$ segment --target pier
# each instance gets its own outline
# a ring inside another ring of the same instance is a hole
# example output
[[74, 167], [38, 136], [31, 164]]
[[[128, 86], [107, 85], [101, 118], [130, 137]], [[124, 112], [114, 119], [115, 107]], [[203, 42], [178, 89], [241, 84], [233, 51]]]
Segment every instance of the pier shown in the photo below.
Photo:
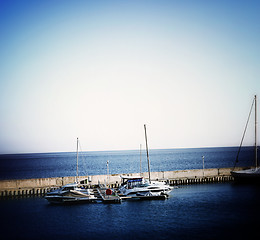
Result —
[[99, 188], [97, 188], [97, 191], [102, 200], [103, 203], [121, 203], [121, 199], [116, 193], [112, 192], [112, 190], [108, 188], [106, 188], [106, 186], [102, 184], [101, 185], [100, 183]]
[[[213, 183], [220, 182], [233, 181], [233, 178], [230, 173], [234, 168], [215, 168], [213, 169], [195, 169], [187, 170], [169, 171], [151, 172], [150, 174], [151, 180], [163, 181], [173, 186], [181, 185], [196, 184]], [[0, 198], [13, 197], [20, 197], [43, 196], [48, 192], [54, 189], [56, 189], [66, 184], [75, 182], [75, 177], [58, 177], [54, 178], [47, 178], [12, 180], [0, 180]], [[121, 181], [121, 175], [132, 177], [140, 176], [140, 173], [128, 173], [126, 174], [110, 174], [109, 177], [105, 175], [80, 176], [79, 179], [80, 183], [86, 188], [99, 189], [99, 195], [105, 199], [105, 196], [102, 191], [102, 186], [100, 189], [100, 184], [105, 184], [109, 186], [109, 188], [119, 188]], [[142, 177], [147, 178], [149, 177], [147, 172], [142, 173]], [[241, 170], [246, 168], [239, 167], [234, 170]], [[114, 202], [116, 198], [114, 195]], [[112, 196], [109, 197], [112, 199]]]

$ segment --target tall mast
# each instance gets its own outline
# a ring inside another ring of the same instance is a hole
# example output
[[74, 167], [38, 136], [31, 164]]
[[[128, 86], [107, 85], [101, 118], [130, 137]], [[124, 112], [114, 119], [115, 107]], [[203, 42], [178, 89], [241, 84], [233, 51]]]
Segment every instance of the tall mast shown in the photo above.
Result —
[[142, 176], [142, 144], [140, 144], [140, 176]]
[[147, 157], [148, 167], [149, 181], [150, 182], [151, 182], [150, 171], [150, 167], [149, 156], [148, 149], [147, 136], [146, 129], [146, 125], [144, 124], [145, 135], [146, 145]]
[[78, 137], [77, 139], [77, 162], [76, 175], [76, 181], [78, 184]]
[[258, 165], [257, 158], [257, 97], [255, 94], [255, 159], [256, 169]]

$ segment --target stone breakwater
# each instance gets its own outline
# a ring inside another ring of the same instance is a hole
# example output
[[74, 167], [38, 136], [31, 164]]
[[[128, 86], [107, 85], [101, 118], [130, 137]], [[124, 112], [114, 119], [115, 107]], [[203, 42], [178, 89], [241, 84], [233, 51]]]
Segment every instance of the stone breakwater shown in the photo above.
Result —
[[[0, 180], [0, 198], [11, 197], [21, 197], [43, 195], [50, 191], [66, 184], [75, 182], [75, 177], [56, 177], [52, 178], [23, 179], [19, 180]], [[151, 172], [151, 180], [157, 180], [166, 182], [171, 185], [197, 184], [202, 183], [210, 183], [217, 182], [232, 181], [233, 179], [230, 172], [234, 169], [232, 168], [216, 168], [212, 169], [199, 169], [187, 170], [169, 171]], [[135, 177], [135, 176], [139, 177], [141, 173], [128, 173], [126, 174], [95, 175], [85, 176], [80, 176], [78, 179], [82, 185], [86, 188], [96, 188], [100, 184], [106, 184], [112, 188], [116, 188], [120, 186], [121, 180], [120, 175]], [[141, 174], [144, 178], [148, 178], [148, 174], [149, 173], [145, 172]], [[245, 168], [236, 168], [236, 170], [240, 170]]]

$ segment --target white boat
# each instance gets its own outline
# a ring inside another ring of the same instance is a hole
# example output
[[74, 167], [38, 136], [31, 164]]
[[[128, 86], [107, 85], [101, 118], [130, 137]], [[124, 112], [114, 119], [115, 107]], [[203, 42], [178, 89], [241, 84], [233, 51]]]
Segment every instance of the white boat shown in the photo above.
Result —
[[45, 199], [49, 201], [51, 203], [67, 203], [88, 202], [92, 202], [96, 200], [97, 199], [94, 195], [94, 193], [92, 189], [88, 189], [84, 188], [84, 185], [79, 183], [78, 176], [78, 147], [79, 141], [77, 137], [77, 163], [76, 178], [76, 182], [65, 185], [56, 190], [49, 192], [45, 197]]
[[71, 183], [73, 184], [69, 184], [65, 185], [58, 189], [54, 191], [49, 192], [45, 197], [50, 203], [64, 203], [83, 202], [95, 202], [96, 198], [92, 189], [85, 189], [84, 187], [80, 187], [80, 185], [76, 183]]
[[236, 163], [238, 162], [238, 158], [239, 154], [243, 141], [247, 127], [250, 117], [252, 110], [254, 104], [255, 107], [255, 166], [254, 168], [237, 171], [232, 171], [231, 174], [237, 182], [251, 182], [260, 183], [260, 167], [258, 167], [257, 150], [258, 152], [257, 145], [257, 96], [255, 95], [251, 108], [249, 115], [244, 133], [242, 139], [238, 153], [236, 161]]
[[260, 182], [260, 169], [259, 167], [257, 168], [248, 169], [244, 170], [236, 171], [231, 172], [232, 176], [234, 177], [235, 181], [246, 182]]
[[[120, 195], [127, 196], [137, 196], [150, 194], [157, 195], [169, 195], [173, 188], [164, 182], [156, 181], [151, 181], [150, 166], [149, 156], [148, 149], [147, 138], [146, 129], [146, 125], [144, 125], [145, 134], [146, 146], [147, 155], [148, 169], [149, 179], [145, 179], [142, 177], [133, 177], [121, 176], [122, 180], [121, 186], [119, 187], [118, 192]], [[141, 167], [141, 162], [140, 165]]]
[[153, 196], [164, 195], [169, 195], [173, 188], [165, 183], [165, 182], [154, 181], [150, 181], [141, 177], [133, 177], [121, 176], [122, 180], [122, 183], [118, 191], [119, 194], [125, 196], [138, 196], [142, 195], [144, 196], [148, 194], [149, 193], [153, 195]]

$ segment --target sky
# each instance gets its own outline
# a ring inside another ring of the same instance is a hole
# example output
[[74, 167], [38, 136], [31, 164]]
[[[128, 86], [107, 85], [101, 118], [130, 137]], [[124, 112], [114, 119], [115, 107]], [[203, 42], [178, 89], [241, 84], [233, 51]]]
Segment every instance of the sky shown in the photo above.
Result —
[[[139, 149], [140, 144], [145, 147], [144, 129], [143, 124], [147, 125], [148, 144], [150, 149], [214, 147], [239, 146], [254, 95], [260, 96], [260, 1], [240, 0], [220, 0], [216, 1], [196, 0], [147, 1], [143, 0], [94, 1], [24, 0], [0, 0], [0, 153], [56, 152], [76, 150], [76, 137], [80, 139], [81, 147], [86, 151], [118, 150]], [[245, 139], [245, 145], [254, 145], [253, 117]]]

